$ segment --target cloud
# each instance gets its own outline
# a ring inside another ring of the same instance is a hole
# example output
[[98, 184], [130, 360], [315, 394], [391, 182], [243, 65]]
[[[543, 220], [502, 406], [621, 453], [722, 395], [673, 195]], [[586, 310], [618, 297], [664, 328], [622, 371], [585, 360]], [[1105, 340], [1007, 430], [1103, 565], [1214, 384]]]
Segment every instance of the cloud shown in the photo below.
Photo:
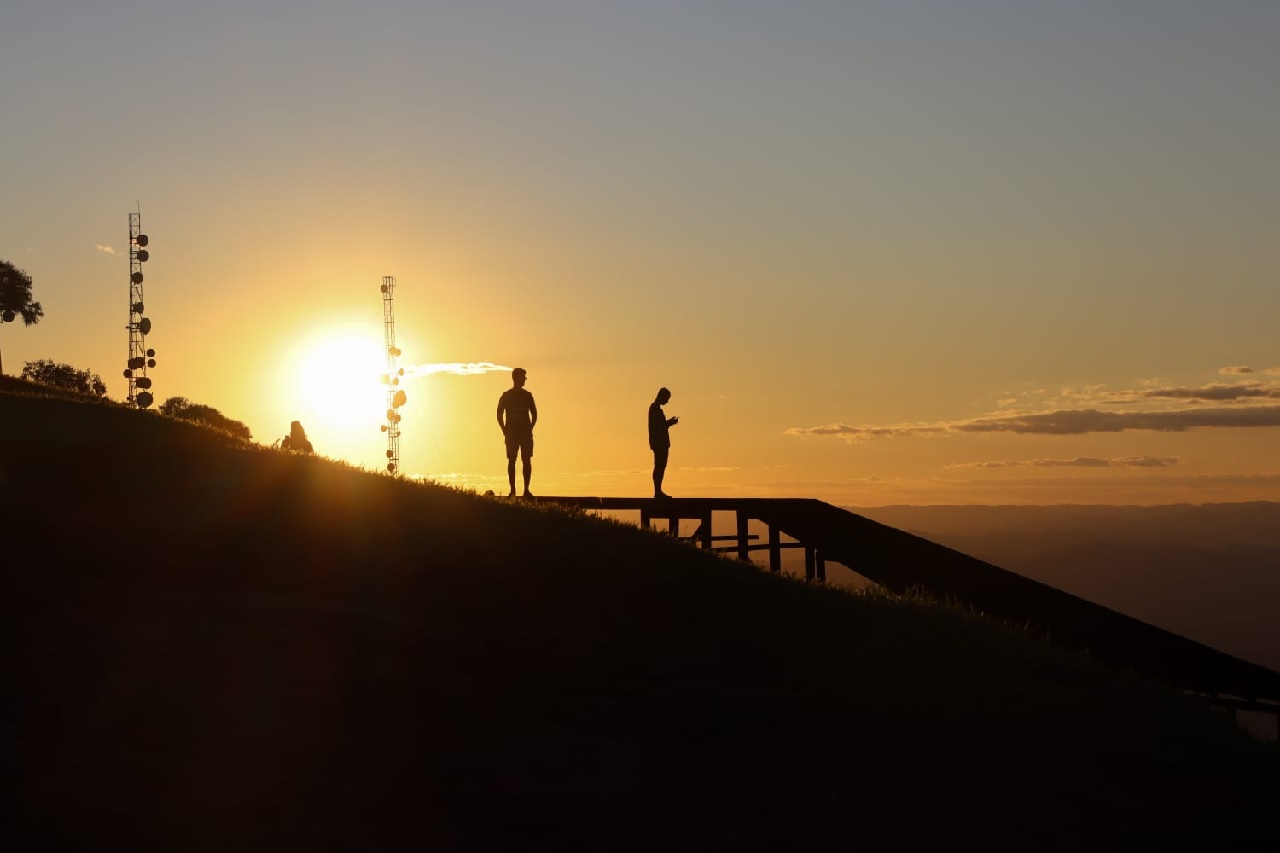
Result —
[[113, 255], [117, 254], [115, 250], [110, 246], [102, 244], [95, 244], [95, 249], [98, 251], [109, 255]]
[[490, 362], [460, 363], [454, 363], [437, 363], [405, 366], [404, 371], [406, 376], [423, 376], [439, 374], [462, 375], [480, 375], [493, 372], [510, 372], [514, 368]]
[[995, 500], [1004, 503], [1121, 503], [1166, 504], [1181, 500], [1198, 503], [1214, 501], [1272, 500], [1280, 481], [1280, 472], [1250, 473], [1191, 474], [1169, 472], [1155, 478], [1136, 473], [1100, 472], [1068, 476], [978, 477], [921, 481], [899, 484], [899, 496], [913, 503], [978, 503], [991, 500], [984, 492], [992, 494]]
[[916, 434], [945, 433], [951, 428], [946, 424], [931, 425], [927, 424], [905, 425], [887, 427], [857, 426], [838, 423], [811, 427], [793, 427], [786, 430], [785, 435], [814, 435], [835, 436], [850, 439], [877, 437], [895, 437]]
[[1134, 467], [1143, 468], [1172, 467], [1182, 464], [1182, 457], [1131, 456], [1114, 458], [1109, 461], [1116, 467]]
[[[874, 438], [971, 433], [1074, 435], [1131, 431], [1182, 432], [1198, 428], [1280, 427], [1280, 381], [1251, 379], [1234, 382], [1211, 382], [1198, 387], [1170, 385], [1158, 379], [1148, 379], [1127, 390], [1108, 390], [1105, 385], [1067, 386], [1033, 404], [1010, 409], [1017, 392], [1005, 391], [995, 404], [998, 408], [981, 417], [960, 420], [879, 425], [837, 423], [790, 427], [783, 434], [832, 436], [854, 441]], [[1066, 464], [1077, 466], [1113, 467], [1118, 460], [1080, 458], [1076, 460], [1042, 460], [1043, 465]], [[1242, 376], [1259, 372], [1251, 366], [1220, 367], [1219, 374]], [[1032, 461], [995, 461], [980, 463], [984, 467], [1031, 465]], [[1155, 467], [1154, 457], [1134, 457], [1129, 467]], [[1270, 367], [1260, 372], [1280, 377], [1280, 367]], [[1115, 411], [1122, 404], [1127, 410]]]
[[1244, 399], [1271, 398], [1280, 399], [1280, 383], [1266, 383], [1253, 381], [1233, 384], [1214, 383], [1197, 388], [1181, 387], [1172, 387], [1156, 388], [1139, 392], [1136, 397], [1152, 399], [1182, 399], [1220, 402]]
[[1044, 459], [988, 461], [952, 464], [945, 467], [953, 469], [973, 468], [982, 469], [1025, 467], [1053, 468], [1060, 467], [1101, 468], [1146, 468], [1171, 467], [1181, 464], [1182, 459], [1178, 457], [1129, 456], [1108, 458], [1088, 457], [1078, 457], [1071, 459]]
[[1178, 432], [1199, 428], [1254, 427], [1280, 426], [1280, 406], [1201, 409], [1145, 412], [1102, 412], [1096, 409], [1062, 410], [1052, 412], [981, 418], [949, 425], [956, 432], [1070, 435], [1093, 433], [1108, 433], [1136, 430]]
[[1034, 467], [1085, 467], [1089, 468], [1110, 467], [1112, 463], [1108, 459], [1093, 457], [1078, 457], [1068, 460], [1043, 459], [1031, 460], [1030, 464]]
[[570, 478], [574, 477], [587, 478], [629, 476], [650, 473], [650, 469], [633, 468], [635, 469], [598, 469], [586, 471], [574, 472], [567, 472], [563, 475]]
[[1182, 432], [1192, 429], [1215, 428], [1280, 427], [1280, 406], [1252, 406], [1248, 407], [1212, 408], [1154, 411], [1105, 412], [1090, 408], [990, 416], [961, 421], [887, 426], [854, 426], [843, 424], [832, 424], [813, 427], [793, 427], [784, 432], [790, 435], [826, 435], [852, 440], [872, 438], [955, 433], [988, 433], [1062, 435], [1079, 435], [1093, 433], [1115, 433], [1132, 430], [1167, 432]]

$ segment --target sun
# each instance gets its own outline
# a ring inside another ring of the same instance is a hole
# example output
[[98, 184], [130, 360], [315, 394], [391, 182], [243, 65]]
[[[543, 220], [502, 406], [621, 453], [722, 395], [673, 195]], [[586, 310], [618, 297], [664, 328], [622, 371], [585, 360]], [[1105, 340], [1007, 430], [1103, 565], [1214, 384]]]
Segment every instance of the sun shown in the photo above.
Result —
[[343, 331], [319, 335], [304, 346], [297, 364], [296, 383], [296, 397], [302, 409], [308, 430], [314, 424], [329, 431], [378, 430], [377, 424], [385, 417], [386, 401], [386, 386], [382, 384], [381, 377], [387, 367], [382, 343], [367, 335]]

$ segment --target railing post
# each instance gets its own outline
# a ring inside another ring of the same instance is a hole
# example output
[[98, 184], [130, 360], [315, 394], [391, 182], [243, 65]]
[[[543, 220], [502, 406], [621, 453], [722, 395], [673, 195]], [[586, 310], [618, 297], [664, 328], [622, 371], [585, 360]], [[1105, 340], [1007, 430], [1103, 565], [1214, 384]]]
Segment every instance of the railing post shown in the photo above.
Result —
[[648, 510], [642, 508], [640, 511], [640, 527], [645, 530], [649, 530], [651, 517]]
[[825, 583], [827, 579], [826, 575], [825, 560], [820, 550], [815, 550], [815, 571], [817, 583]]
[[705, 550], [709, 550], [712, 546], [712, 515], [710, 509], [704, 512], [701, 521], [701, 542], [702, 546]]
[[678, 538], [679, 534], [679, 516], [668, 518], [668, 527], [669, 533], [673, 538]]
[[737, 543], [738, 559], [745, 562], [750, 560], [748, 545], [748, 519], [746, 513], [742, 510], [738, 510], [736, 515], [737, 519]]
[[805, 578], [806, 582], [810, 582], [814, 580], [816, 571], [815, 562], [815, 550], [812, 546], [804, 545]]
[[776, 526], [770, 525], [768, 530], [769, 560], [769, 567], [770, 571], [776, 573], [781, 571], [781, 559], [780, 536], [779, 530]]

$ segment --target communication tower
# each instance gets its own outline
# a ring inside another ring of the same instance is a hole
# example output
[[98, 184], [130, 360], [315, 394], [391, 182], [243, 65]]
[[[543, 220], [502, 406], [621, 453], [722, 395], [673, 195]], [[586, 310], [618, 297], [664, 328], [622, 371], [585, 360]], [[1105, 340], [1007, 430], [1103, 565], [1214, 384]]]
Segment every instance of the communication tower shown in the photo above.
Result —
[[382, 379], [387, 388], [386, 397], [386, 422], [380, 429], [387, 434], [387, 470], [394, 475], [400, 470], [400, 456], [399, 445], [401, 416], [399, 410], [406, 402], [406, 394], [399, 386], [405, 371], [397, 365], [401, 353], [395, 342], [394, 304], [393, 300], [396, 281], [393, 276], [384, 276], [381, 285], [387, 370]]
[[141, 232], [140, 211], [129, 213], [129, 250], [130, 264], [129, 321], [127, 327], [129, 334], [129, 355], [126, 369], [123, 374], [129, 383], [126, 402], [143, 409], [149, 408], [155, 400], [151, 390], [152, 381], [147, 375], [148, 369], [156, 366], [154, 349], [146, 348], [146, 337], [152, 329], [151, 320], [144, 316], [143, 275], [141, 267], [149, 258], [148, 236]]

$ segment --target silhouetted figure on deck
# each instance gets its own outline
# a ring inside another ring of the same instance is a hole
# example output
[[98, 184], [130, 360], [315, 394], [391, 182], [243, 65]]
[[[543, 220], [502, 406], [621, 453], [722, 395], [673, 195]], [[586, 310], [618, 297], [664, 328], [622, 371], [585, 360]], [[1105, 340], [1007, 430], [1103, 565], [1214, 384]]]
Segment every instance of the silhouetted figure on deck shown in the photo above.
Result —
[[670, 445], [669, 428], [679, 423], [679, 417], [667, 418], [662, 408], [670, 399], [671, 393], [667, 388], [661, 387], [648, 411], [648, 421], [649, 443], [654, 455], [653, 481], [655, 498], [665, 498], [670, 497], [662, 491], [662, 485], [668, 460]]
[[313, 446], [307, 437], [304, 429], [299, 421], [295, 420], [291, 422], [290, 433], [281, 440], [281, 449], [307, 454], [314, 454]]
[[533, 430], [538, 418], [537, 408], [532, 394], [524, 388], [527, 374], [524, 368], [515, 368], [512, 372], [513, 387], [501, 394], [497, 407], [497, 420], [504, 434], [507, 457], [507, 470], [510, 487], [509, 498], [516, 495], [515, 478], [515, 461], [518, 452], [521, 456], [523, 464], [524, 497], [530, 498], [531, 460], [533, 453]]

